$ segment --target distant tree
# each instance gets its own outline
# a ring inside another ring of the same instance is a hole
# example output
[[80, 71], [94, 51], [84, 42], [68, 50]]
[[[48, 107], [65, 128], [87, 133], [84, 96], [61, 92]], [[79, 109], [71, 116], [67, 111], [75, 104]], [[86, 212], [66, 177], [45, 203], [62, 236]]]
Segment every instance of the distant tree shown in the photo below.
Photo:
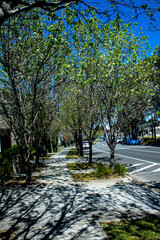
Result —
[[80, 134], [82, 134], [82, 123], [84, 120], [83, 101], [83, 90], [75, 83], [73, 84], [69, 84], [69, 86], [64, 87], [64, 88], [61, 105], [61, 118], [62, 124], [70, 129], [71, 132], [75, 141], [76, 145], [77, 152], [80, 154]]
[[92, 146], [99, 133], [101, 122], [99, 116], [99, 110], [96, 97], [96, 89], [95, 91], [96, 85], [91, 83], [86, 86], [85, 85], [84, 95], [85, 93], [83, 108], [84, 108], [85, 118], [82, 124], [82, 128], [84, 135], [88, 141], [89, 143], [89, 163], [92, 163]]
[[148, 58], [148, 59], [153, 66], [154, 68], [154, 72], [155, 72], [150, 79], [150, 83], [149, 84], [151, 91], [151, 93], [148, 102], [148, 106], [146, 112], [146, 116], [149, 120], [148, 123], [150, 128], [151, 128], [152, 133], [152, 137], [155, 141], [156, 139], [156, 126], [158, 125], [160, 114], [160, 94], [159, 96], [160, 88], [160, 47], [159, 47], [154, 50], [155, 54], [152, 56]]

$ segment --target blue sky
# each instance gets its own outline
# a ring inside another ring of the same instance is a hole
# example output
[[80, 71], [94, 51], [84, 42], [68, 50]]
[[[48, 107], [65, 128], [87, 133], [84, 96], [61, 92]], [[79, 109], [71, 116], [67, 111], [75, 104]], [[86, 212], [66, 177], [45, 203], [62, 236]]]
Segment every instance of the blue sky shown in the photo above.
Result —
[[[138, 19], [135, 19], [131, 21], [131, 19], [134, 15], [134, 13], [133, 9], [129, 10], [126, 8], [121, 6], [119, 9], [121, 11], [126, 14], [129, 12], [128, 16], [121, 16], [121, 19], [126, 22], [138, 22], [138, 26], [143, 28], [143, 32], [145, 36], [148, 36], [148, 42], [151, 48], [154, 50], [156, 45], [160, 45], [160, 16], [160, 12], [156, 13], [155, 18], [156, 21], [152, 22], [153, 23], [156, 25], [157, 23], [157, 28], [159, 28], [159, 30], [154, 31], [156, 30], [153, 27], [152, 30], [148, 30], [150, 25], [149, 24], [148, 18], [143, 14], [138, 16]], [[104, 9], [106, 9], [111, 11], [114, 9], [109, 7], [109, 4], [107, 0], [86, 0], [84, 1], [90, 5], [97, 7], [98, 10], [100, 11], [104, 11]], [[134, 0], [135, 4], [140, 5], [143, 3], [148, 3], [148, 1], [146, 0], [143, 1], [139, 0]], [[133, 30], [137, 31], [137, 27], [134, 27], [133, 25]], [[154, 6], [154, 0], [152, 1], [153, 5], [149, 6], [152, 7]], [[126, 2], [130, 2], [127, 0], [126, 0]], [[151, 55], [151, 52], [150, 53]]]
[[158, 31], [153, 31], [155, 32], [151, 31], [143, 31], [144, 35], [149, 36], [148, 41], [148, 42], [152, 49], [154, 49], [156, 45], [160, 45], [160, 30]]

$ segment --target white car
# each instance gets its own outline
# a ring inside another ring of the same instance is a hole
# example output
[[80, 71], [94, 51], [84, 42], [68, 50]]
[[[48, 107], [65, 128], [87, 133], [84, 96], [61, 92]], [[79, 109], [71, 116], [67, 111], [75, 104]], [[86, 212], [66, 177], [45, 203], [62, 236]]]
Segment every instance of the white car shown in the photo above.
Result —
[[118, 136], [117, 143], [122, 143], [122, 139], [123, 138], [119, 137]]
[[89, 142], [87, 141], [83, 141], [83, 148], [89, 148]]

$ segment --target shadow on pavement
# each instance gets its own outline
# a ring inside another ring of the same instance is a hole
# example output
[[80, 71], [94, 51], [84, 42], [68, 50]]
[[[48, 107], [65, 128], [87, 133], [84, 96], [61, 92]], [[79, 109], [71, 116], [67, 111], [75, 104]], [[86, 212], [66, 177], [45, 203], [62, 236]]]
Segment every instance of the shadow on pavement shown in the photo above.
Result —
[[[139, 218], [153, 214], [159, 214], [160, 210], [160, 196], [155, 192], [134, 182], [128, 183], [120, 182], [112, 186], [90, 188], [86, 183], [78, 184], [63, 180], [60, 185], [57, 181], [57, 184], [38, 184], [26, 186], [2, 187], [0, 191], [0, 229], [7, 229], [4, 235], [8, 240], [11, 235], [17, 228], [17, 234], [11, 239], [39, 239], [43, 240], [47, 239], [64, 240], [69, 239], [74, 240], [79, 239], [108, 239], [106, 238], [100, 238], [98, 234], [101, 229], [96, 228], [96, 222], [99, 221], [121, 219]], [[53, 172], [53, 175], [45, 176], [46, 182], [51, 178], [58, 179], [62, 175], [69, 173], [64, 171], [62, 165], [57, 172], [58, 175], [56, 177], [56, 168], [52, 168]]]

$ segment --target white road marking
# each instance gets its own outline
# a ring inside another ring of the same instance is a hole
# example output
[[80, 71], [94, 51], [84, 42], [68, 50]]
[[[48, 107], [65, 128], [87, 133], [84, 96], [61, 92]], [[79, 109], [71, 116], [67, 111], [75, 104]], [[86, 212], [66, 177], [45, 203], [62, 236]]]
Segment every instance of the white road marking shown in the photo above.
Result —
[[156, 169], [151, 172], [159, 172], [160, 170], [160, 168]]
[[135, 164], [131, 166], [134, 167], [139, 166], [145, 164], [143, 163], [138, 163], [140, 164]]
[[[145, 152], [155, 153], [160, 155], [160, 152], [154, 151], [147, 151], [145, 150], [146, 146], [139, 146], [135, 147], [134, 145], [134, 147], [128, 146], [127, 148], [123, 147], [116, 147], [116, 149], [121, 150], [121, 149], [124, 150], [132, 150], [136, 149], [136, 151], [140, 151]], [[144, 148], [144, 150], [141, 150], [137, 148]], [[102, 146], [106, 146], [106, 144], [102, 144]]]
[[[152, 153], [156, 153], [160, 155], [160, 152], [151, 151], [147, 151], [144, 149], [145, 150], [140, 150], [136, 148], [136, 151], [147, 152]], [[129, 148], [131, 151], [132, 149], [135, 150], [133, 148]], [[128, 150], [127, 148], [126, 150]]]
[[[115, 152], [115, 156], [118, 156], [130, 159], [143, 162], [148, 163], [150, 163], [155, 164], [155, 163], [155, 162], [145, 160], [136, 158], [123, 155], [119, 154], [116, 154]], [[110, 154], [110, 152], [105, 151], [97, 149], [98, 148], [92, 147], [97, 151], [102, 152]], [[160, 163], [156, 163], [157, 166], [158, 165], [160, 165]]]
[[136, 173], [144, 170], [152, 167], [158, 164], [155, 163], [153, 164], [152, 164], [148, 166], [141, 168], [130, 173], [133, 174], [136, 172]]
[[[137, 174], [140, 175], [146, 175], [155, 176], [157, 174], [159, 177], [159, 172], [154, 172], [154, 174], [151, 170], [150, 172], [141, 172]], [[135, 174], [136, 174], [136, 173], [135, 172]], [[133, 175], [134, 175], [134, 174], [133, 173]]]

